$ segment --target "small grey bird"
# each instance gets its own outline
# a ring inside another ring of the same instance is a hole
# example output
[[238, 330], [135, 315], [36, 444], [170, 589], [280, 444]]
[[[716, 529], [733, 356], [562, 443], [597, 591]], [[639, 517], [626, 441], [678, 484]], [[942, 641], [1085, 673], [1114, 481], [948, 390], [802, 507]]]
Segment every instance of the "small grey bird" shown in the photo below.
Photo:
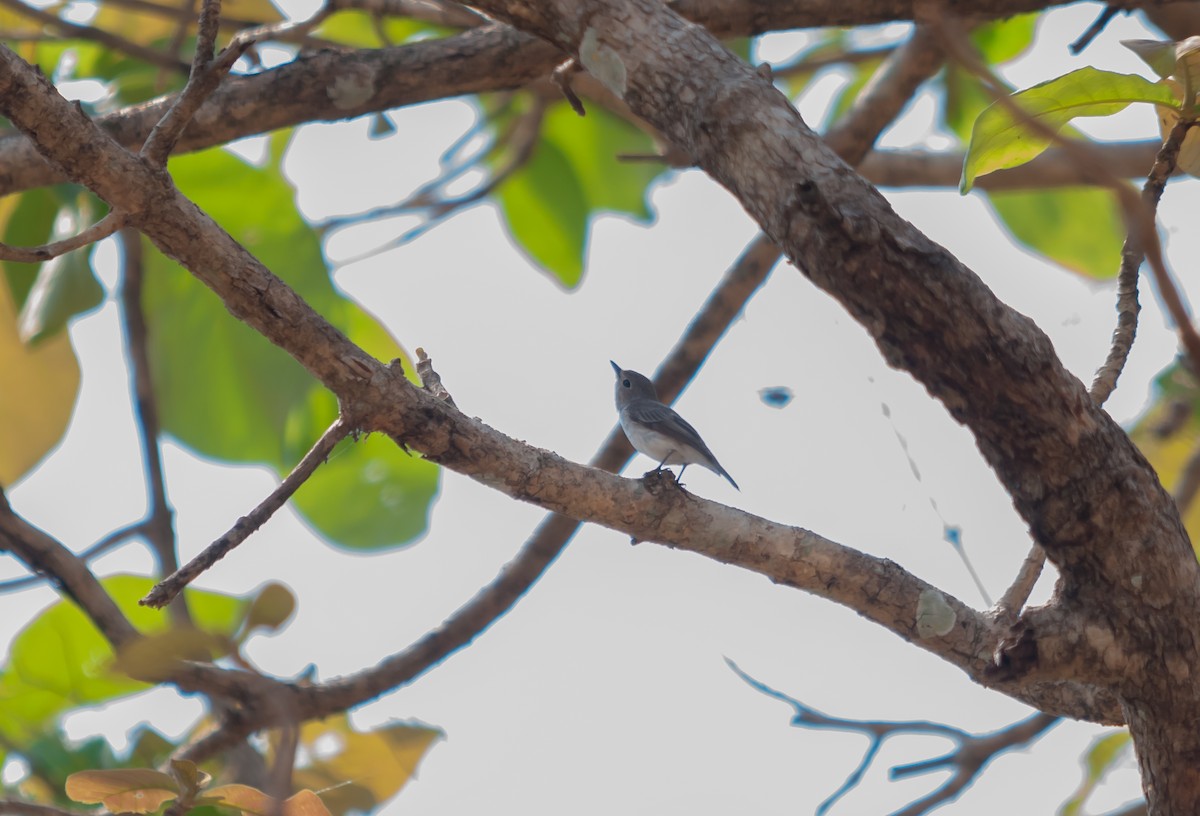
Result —
[[625, 370], [610, 360], [616, 375], [615, 399], [622, 429], [635, 449], [659, 462], [659, 469], [666, 465], [681, 464], [680, 479], [688, 464], [699, 464], [725, 478], [740, 491], [736, 482], [720, 464], [693, 427], [670, 407], [660, 401], [652, 382], [641, 374], [631, 370]]

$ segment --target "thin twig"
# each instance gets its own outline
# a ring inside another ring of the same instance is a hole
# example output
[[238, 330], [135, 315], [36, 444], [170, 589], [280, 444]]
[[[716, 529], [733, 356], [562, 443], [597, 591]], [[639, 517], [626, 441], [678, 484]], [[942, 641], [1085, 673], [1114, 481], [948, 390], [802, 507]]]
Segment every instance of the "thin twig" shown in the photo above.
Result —
[[441, 198], [441, 190], [452, 180], [468, 170], [470, 166], [454, 169], [420, 188], [407, 198], [399, 203], [357, 214], [328, 220], [316, 227], [323, 232], [363, 222], [400, 215], [417, 210], [427, 210], [426, 220], [416, 227], [385, 243], [338, 263], [343, 266], [353, 264], [406, 244], [452, 215], [482, 200], [530, 161], [537, 145], [546, 105], [544, 100], [536, 97], [533, 106], [521, 115], [486, 149], [475, 154], [475, 161], [479, 162], [502, 147], [509, 147], [512, 155], [482, 183], [469, 192], [452, 198]]
[[35, 247], [13, 247], [0, 243], [0, 260], [30, 263], [37, 263], [47, 261], [101, 240], [113, 234], [123, 227], [127, 220], [125, 214], [112, 210], [96, 223], [73, 236], [61, 240]]
[[1034, 543], [1019, 569], [1017, 577], [996, 605], [994, 613], [997, 620], [1005, 624], [1015, 623], [1028, 599], [1042, 572], [1046, 558], [1045, 552], [1039, 544]]
[[[1117, 380], [1126, 362], [1135, 337], [1140, 306], [1138, 302], [1138, 272], [1145, 256], [1136, 231], [1130, 230], [1122, 249], [1122, 259], [1118, 277], [1118, 324], [1114, 330], [1111, 349], [1105, 363], [1097, 373], [1090, 390], [1092, 396], [1098, 405], [1102, 405], [1115, 388]], [[1181, 145], [1189, 126], [1181, 118], [1165, 140], [1142, 187], [1141, 196], [1150, 218], [1154, 218], [1168, 179], [1174, 174]]]
[[1076, 41], [1072, 42], [1067, 48], [1073, 56], [1078, 56], [1107, 26], [1120, 12], [1129, 13], [1126, 9], [1111, 4], [1106, 6]]
[[353, 431], [353, 425], [340, 416], [326, 431], [289, 474], [271, 494], [245, 516], [238, 519], [232, 528], [178, 570], [156, 585], [138, 604], [159, 608], [167, 604], [187, 585], [236, 547], [271, 518], [326, 459], [335, 446]]
[[[77, 555], [85, 564], [101, 556], [117, 546], [136, 537], [146, 535], [147, 521], [144, 519], [114, 530]], [[0, 594], [16, 591], [38, 585], [49, 580], [55, 580], [53, 575], [39, 574], [0, 582]]]
[[199, 21], [196, 48], [188, 82], [171, 107], [150, 132], [140, 152], [145, 159], [157, 165], [164, 165], [187, 124], [237, 60], [253, 43], [253, 39], [237, 37], [215, 60], [212, 56], [218, 29], [221, 0], [203, 0]]
[[[120, 234], [122, 256], [121, 314], [130, 369], [130, 385], [148, 499], [148, 514], [144, 522], [144, 533], [156, 557], [160, 579], [178, 570], [177, 542], [173, 525], [173, 512], [167, 497], [160, 442], [161, 427], [149, 356], [149, 334], [142, 303], [144, 272], [141, 234], [134, 229], [123, 229]], [[190, 617], [185, 601], [171, 605], [172, 620], [180, 626], [189, 625]]]
[[939, 757], [892, 768], [889, 775], [892, 780], [949, 768], [955, 772], [940, 787], [897, 812], [894, 816], [921, 816], [941, 804], [957, 798], [991, 760], [1001, 753], [1023, 746], [1033, 741], [1058, 722], [1059, 718], [1039, 712], [1026, 719], [989, 734], [975, 735], [953, 726], [927, 721], [886, 721], [847, 719], [826, 715], [790, 696], [770, 687], [747, 674], [731, 660], [725, 659], [731, 669], [751, 687], [764, 694], [789, 704], [795, 712], [790, 723], [798, 727], [846, 731], [864, 734], [871, 740], [862, 759], [843, 784], [815, 809], [818, 816], [825, 813], [846, 794], [859, 784], [884, 743], [890, 737], [908, 735], [928, 735], [944, 737], [957, 743], [957, 749]]

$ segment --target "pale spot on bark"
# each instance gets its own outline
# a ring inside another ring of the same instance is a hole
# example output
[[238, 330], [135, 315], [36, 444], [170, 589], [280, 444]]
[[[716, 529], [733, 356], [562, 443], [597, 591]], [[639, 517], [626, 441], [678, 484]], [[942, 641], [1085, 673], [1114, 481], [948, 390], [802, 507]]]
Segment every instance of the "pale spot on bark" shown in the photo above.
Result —
[[579, 53], [580, 61], [584, 68], [610, 91], [620, 98], [624, 98], [627, 86], [627, 70], [618, 53], [610, 47], [599, 42], [599, 38], [595, 28], [589, 27], [585, 32], [580, 45]]
[[326, 93], [335, 107], [339, 109], [354, 109], [366, 104], [375, 94], [375, 71], [365, 66], [358, 66], [353, 69], [337, 77], [327, 89]]
[[1084, 636], [1090, 648], [1101, 655], [1104, 665], [1110, 669], [1119, 669], [1123, 667], [1126, 661], [1124, 653], [1116, 645], [1112, 631], [1104, 627], [1091, 624], [1084, 627]]
[[945, 635], [952, 631], [956, 622], [956, 615], [943, 594], [933, 589], [927, 589], [920, 592], [916, 613], [916, 627], [919, 637], [926, 638]]

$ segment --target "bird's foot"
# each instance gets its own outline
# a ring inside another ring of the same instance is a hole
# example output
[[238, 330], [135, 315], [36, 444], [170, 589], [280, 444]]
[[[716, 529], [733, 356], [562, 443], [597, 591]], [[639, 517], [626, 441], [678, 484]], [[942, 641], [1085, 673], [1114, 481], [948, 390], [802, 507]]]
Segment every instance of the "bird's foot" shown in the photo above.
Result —
[[659, 467], [643, 474], [642, 481], [648, 491], [653, 495], [659, 495], [662, 491], [674, 488], [682, 491], [684, 486], [670, 469]]

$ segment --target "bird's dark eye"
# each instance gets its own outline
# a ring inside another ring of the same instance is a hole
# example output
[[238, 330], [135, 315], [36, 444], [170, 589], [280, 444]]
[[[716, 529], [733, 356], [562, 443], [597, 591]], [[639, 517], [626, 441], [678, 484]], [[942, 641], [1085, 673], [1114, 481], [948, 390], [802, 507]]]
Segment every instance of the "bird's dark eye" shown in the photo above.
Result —
[[624, 387], [629, 388], [631, 387], [631, 383], [629, 379], [625, 378], [627, 379], [623, 379], [622, 383]]

